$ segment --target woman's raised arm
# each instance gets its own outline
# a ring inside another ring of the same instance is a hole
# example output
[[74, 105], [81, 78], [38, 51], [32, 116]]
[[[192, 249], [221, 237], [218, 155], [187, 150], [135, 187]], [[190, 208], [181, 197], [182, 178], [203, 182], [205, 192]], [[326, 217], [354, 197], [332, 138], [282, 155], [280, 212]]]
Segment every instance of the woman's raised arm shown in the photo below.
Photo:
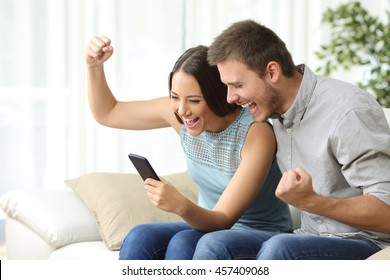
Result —
[[92, 39], [88, 45], [86, 51], [86, 57], [88, 92], [88, 99], [91, 110], [96, 121], [103, 125], [116, 128], [135, 130], [142, 130], [173, 126], [177, 132], [180, 126], [177, 121], [170, 107], [168, 96], [151, 100], [141, 101], [133, 101], [125, 102], [117, 101], [110, 89], [106, 80], [103, 64], [113, 55], [113, 49], [110, 38], [103, 36], [99, 36]]

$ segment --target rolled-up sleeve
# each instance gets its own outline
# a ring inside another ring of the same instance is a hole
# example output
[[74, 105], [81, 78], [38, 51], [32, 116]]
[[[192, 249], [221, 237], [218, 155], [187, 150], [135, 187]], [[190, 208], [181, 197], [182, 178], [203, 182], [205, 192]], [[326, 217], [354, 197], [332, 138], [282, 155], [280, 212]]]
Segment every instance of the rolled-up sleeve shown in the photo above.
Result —
[[341, 171], [351, 187], [356, 188], [361, 188], [363, 193], [373, 195], [385, 203], [390, 205], [390, 129], [382, 110], [372, 110], [372, 108], [355, 108], [347, 113], [340, 121], [334, 130], [331, 141], [333, 150], [341, 167]]

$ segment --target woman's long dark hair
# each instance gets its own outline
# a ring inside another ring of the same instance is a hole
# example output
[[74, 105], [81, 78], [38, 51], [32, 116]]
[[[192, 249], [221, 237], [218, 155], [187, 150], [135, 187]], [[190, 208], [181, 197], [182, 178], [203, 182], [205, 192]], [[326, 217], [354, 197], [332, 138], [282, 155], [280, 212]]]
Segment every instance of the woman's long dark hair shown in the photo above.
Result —
[[[220, 117], [223, 117], [234, 111], [238, 106], [235, 104], [229, 104], [227, 101], [227, 89], [226, 85], [222, 83], [219, 72], [216, 66], [209, 66], [207, 59], [207, 55], [208, 47], [200, 45], [199, 46], [191, 48], [183, 53], [176, 62], [169, 76], [169, 92], [171, 92], [172, 86], [172, 80], [173, 76], [176, 72], [181, 71], [194, 77], [198, 83], [202, 92], [204, 98], [207, 104], [213, 113]], [[177, 119], [182, 123], [181, 118]]]

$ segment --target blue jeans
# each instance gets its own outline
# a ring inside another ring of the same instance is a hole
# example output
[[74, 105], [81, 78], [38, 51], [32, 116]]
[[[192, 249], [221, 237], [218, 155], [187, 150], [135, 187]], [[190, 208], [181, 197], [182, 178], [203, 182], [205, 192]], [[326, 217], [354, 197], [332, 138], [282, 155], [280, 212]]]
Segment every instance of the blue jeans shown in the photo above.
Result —
[[281, 234], [271, 238], [263, 243], [256, 259], [261, 260], [362, 260], [379, 251], [381, 249], [371, 241], [362, 239], [347, 239], [332, 237], [324, 237], [293, 234]]
[[264, 242], [273, 236], [280, 234], [280, 232], [255, 230], [235, 230], [224, 230], [207, 233], [201, 237], [197, 244], [193, 257], [193, 259], [200, 260], [241, 260], [254, 259], [259, 251], [262, 244]]
[[119, 253], [119, 260], [159, 260], [164, 259], [168, 245], [174, 235], [181, 231], [190, 229], [189, 225], [180, 221], [179, 223], [158, 223], [142, 224], [135, 227], [128, 233], [124, 240]]
[[224, 230], [206, 233], [191, 229], [189, 225], [185, 223], [151, 223], [137, 226], [130, 231], [123, 242], [119, 256], [120, 259], [134, 260], [150, 260], [167, 259], [171, 260], [210, 259], [254, 259], [259, 250], [262, 242], [274, 235], [279, 233], [255, 230]]

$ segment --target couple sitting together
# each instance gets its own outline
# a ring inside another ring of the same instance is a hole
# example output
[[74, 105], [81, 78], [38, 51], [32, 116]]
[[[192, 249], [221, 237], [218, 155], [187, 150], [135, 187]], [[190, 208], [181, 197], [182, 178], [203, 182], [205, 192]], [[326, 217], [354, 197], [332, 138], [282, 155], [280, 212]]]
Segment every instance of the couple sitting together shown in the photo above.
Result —
[[[127, 234], [120, 251], [120, 259], [261, 259], [273, 260], [296, 259], [365, 259], [390, 244], [390, 129], [382, 109], [372, 95], [348, 83], [317, 75], [305, 65], [296, 66], [284, 42], [270, 29], [251, 20], [236, 22], [221, 33], [209, 47], [199, 46], [189, 49], [180, 56], [169, 75], [169, 95], [151, 100], [126, 102], [117, 101], [106, 82], [103, 64], [113, 53], [110, 39], [104, 36], [93, 38], [86, 51], [89, 103], [95, 119], [103, 125], [120, 129], [139, 130], [172, 127], [180, 137], [182, 147], [187, 159], [188, 172], [199, 189], [199, 200], [197, 204], [186, 198], [171, 184], [163, 178], [159, 181], [150, 178], [145, 181], [146, 194], [156, 207], [178, 215], [185, 221], [177, 223], [155, 223], [138, 225]], [[288, 204], [301, 210], [301, 227], [293, 232]]]

